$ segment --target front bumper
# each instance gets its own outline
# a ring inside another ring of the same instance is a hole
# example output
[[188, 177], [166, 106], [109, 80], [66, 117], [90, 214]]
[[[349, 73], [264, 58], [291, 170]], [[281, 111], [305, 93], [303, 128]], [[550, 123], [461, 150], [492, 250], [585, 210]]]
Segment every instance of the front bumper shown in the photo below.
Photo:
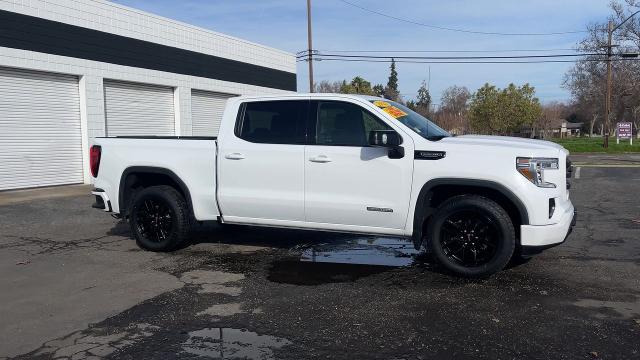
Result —
[[571, 232], [576, 223], [577, 215], [575, 208], [571, 204], [565, 211], [557, 223], [549, 225], [522, 225], [520, 241], [524, 255], [534, 254], [551, 247], [556, 246], [564, 242]]
[[95, 208], [103, 210], [107, 212], [111, 212], [112, 208], [111, 203], [106, 193], [103, 189], [100, 189], [96, 188], [90, 193], [95, 196], [96, 201], [92, 204], [92, 207]]

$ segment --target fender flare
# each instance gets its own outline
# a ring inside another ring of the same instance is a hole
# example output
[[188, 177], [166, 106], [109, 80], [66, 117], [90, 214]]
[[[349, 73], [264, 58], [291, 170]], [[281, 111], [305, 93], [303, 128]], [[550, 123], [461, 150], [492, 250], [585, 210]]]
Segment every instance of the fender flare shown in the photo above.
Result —
[[189, 213], [193, 216], [193, 210], [192, 199], [188, 188], [181, 178], [172, 171], [168, 169], [160, 167], [138, 166], [132, 166], [125, 169], [122, 174], [119, 185], [118, 198], [118, 202], [120, 214], [125, 215], [128, 210], [123, 206], [125, 185], [126, 179], [133, 173], [159, 174], [167, 176], [177, 184], [182, 192], [185, 196], [189, 209]]
[[488, 180], [456, 178], [437, 178], [428, 181], [424, 184], [419, 193], [415, 206], [412, 238], [414, 245], [418, 250], [421, 245], [423, 237], [423, 223], [433, 213], [435, 209], [424, 205], [430, 197], [435, 187], [443, 185], [464, 186], [470, 186], [478, 188], [487, 188], [498, 192], [507, 198], [511, 202], [512, 202], [518, 211], [522, 225], [529, 225], [529, 220], [528, 211], [521, 200], [512, 191], [502, 184]]

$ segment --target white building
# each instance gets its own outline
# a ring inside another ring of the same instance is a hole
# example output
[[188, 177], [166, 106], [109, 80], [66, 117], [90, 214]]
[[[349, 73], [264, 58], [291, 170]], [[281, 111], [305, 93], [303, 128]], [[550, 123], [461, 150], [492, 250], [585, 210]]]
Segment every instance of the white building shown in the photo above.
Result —
[[0, 190], [90, 182], [88, 166], [88, 147], [93, 137], [135, 135], [216, 136], [226, 97], [237, 95], [278, 93], [296, 91], [296, 55], [101, 0], [0, 0]]

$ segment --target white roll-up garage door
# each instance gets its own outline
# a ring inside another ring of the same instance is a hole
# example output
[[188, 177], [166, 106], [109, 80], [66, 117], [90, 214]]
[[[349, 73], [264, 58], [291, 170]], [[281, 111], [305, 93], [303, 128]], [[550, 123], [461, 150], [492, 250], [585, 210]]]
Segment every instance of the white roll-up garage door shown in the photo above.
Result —
[[191, 101], [192, 107], [192, 132], [194, 136], [217, 136], [225, 107], [227, 99], [236, 95], [211, 92], [196, 90], [192, 90], [192, 97]]
[[144, 84], [104, 80], [105, 113], [106, 121], [106, 136], [126, 136], [149, 135], [171, 136], [175, 134], [174, 92], [173, 88]]
[[78, 183], [83, 183], [82, 146], [79, 99], [78, 78], [73, 76], [5, 68], [0, 68], [0, 190]]

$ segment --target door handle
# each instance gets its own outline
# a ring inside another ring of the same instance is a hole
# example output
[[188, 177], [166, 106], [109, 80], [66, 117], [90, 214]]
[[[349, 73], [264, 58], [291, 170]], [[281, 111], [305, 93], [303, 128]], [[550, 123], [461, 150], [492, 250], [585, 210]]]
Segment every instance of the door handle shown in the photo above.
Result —
[[332, 161], [330, 158], [325, 155], [317, 155], [319, 156], [309, 158], [309, 161], [319, 163], [327, 163]]
[[229, 153], [231, 154], [226, 154], [225, 157], [226, 159], [237, 160], [245, 159], [245, 157], [243, 154], [239, 153]]

